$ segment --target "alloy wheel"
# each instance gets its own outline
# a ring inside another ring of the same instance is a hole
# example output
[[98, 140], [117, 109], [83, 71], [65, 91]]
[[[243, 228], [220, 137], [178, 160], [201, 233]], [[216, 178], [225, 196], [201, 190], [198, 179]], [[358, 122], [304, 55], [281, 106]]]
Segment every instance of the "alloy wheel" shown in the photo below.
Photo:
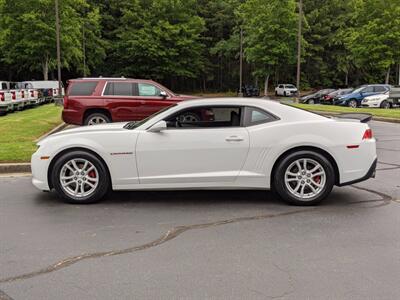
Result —
[[326, 174], [324, 169], [321, 164], [314, 160], [309, 158], [302, 158], [296, 160], [289, 165], [285, 172], [284, 179], [287, 190], [293, 195], [304, 200], [310, 199], [315, 197], [321, 193], [324, 188], [326, 181]]
[[98, 171], [94, 165], [89, 161], [85, 159], [78, 158], [67, 161], [61, 169], [59, 177], [62, 189], [68, 194], [76, 198], [83, 198], [88, 196], [93, 193], [96, 189], [98, 185], [99, 181], [99, 175]]
[[100, 116], [95, 116], [91, 118], [88, 122], [88, 124], [89, 126], [94, 125], [102, 124], [107, 123], [107, 120], [104, 118]]

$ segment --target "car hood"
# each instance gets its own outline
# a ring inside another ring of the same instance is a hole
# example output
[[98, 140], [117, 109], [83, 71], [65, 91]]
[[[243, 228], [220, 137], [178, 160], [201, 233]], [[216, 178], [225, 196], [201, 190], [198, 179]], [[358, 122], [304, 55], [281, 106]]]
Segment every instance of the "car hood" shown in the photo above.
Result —
[[38, 143], [45, 141], [54, 137], [66, 136], [74, 134], [85, 133], [104, 132], [108, 132], [124, 130], [123, 128], [126, 123], [127, 125], [127, 122], [122, 122], [120, 123], [111, 123], [98, 125], [88, 126], [82, 126], [65, 130], [53, 134], [45, 138]]

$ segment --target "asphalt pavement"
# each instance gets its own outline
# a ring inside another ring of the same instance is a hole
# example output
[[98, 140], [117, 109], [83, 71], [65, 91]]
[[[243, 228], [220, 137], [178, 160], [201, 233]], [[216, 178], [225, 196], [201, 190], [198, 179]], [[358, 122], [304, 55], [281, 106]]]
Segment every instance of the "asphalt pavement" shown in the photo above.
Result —
[[320, 206], [304, 208], [284, 205], [269, 192], [257, 191], [195, 191], [163, 192], [127, 192], [111, 193], [104, 202], [94, 205], [68, 205], [59, 201], [54, 193], [43, 193], [32, 187], [29, 177], [0, 177], [0, 299], [217, 299], [400, 299], [400, 124], [370, 122], [378, 142], [379, 163], [376, 178], [347, 187], [335, 188], [330, 196]]

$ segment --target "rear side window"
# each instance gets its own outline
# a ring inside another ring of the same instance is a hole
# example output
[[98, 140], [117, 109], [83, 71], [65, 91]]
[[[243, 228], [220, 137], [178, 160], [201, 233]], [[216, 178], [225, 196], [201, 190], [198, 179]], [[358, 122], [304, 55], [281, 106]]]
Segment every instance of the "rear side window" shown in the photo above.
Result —
[[245, 126], [251, 126], [269, 122], [277, 120], [278, 118], [271, 114], [261, 109], [253, 107], [246, 107], [245, 111], [245, 115], [244, 122]]
[[368, 92], [374, 92], [374, 87], [372, 86], [370, 86], [365, 88], [361, 91], [365, 93]]
[[375, 92], [385, 92], [387, 89], [383, 86], [375, 86]]
[[133, 96], [135, 95], [134, 88], [134, 84], [129, 82], [109, 82], [106, 87], [104, 91], [103, 95], [120, 96]]
[[89, 81], [87, 82], [78, 82], [72, 83], [71, 87], [70, 87], [68, 92], [69, 96], [88, 96], [92, 95], [98, 83], [98, 81]]

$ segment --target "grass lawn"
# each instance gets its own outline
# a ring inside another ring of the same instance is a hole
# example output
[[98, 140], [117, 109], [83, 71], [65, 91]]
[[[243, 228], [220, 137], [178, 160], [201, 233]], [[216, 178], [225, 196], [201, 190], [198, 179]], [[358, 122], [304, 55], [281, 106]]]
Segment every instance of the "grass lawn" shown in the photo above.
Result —
[[322, 105], [300, 104], [289, 104], [303, 109], [312, 111], [321, 112], [344, 113], [368, 113], [373, 115], [373, 116], [385, 118], [398, 119], [400, 120], [400, 109], [398, 108], [391, 109], [371, 108], [353, 108], [337, 106], [329, 105]]
[[49, 104], [19, 112], [10, 113], [5, 116], [0, 116], [0, 163], [9, 162], [29, 162], [32, 154], [36, 149], [35, 140], [52, 129], [56, 126], [62, 123], [61, 116], [61, 112], [62, 108], [53, 104]]

